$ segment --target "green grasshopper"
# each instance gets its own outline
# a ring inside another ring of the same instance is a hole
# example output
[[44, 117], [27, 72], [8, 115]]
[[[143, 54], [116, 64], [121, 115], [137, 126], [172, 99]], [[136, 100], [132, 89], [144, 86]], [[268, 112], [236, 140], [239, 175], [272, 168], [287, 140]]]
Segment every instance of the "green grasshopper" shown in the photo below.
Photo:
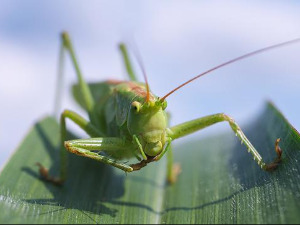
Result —
[[[81, 156], [90, 158], [115, 167], [127, 172], [131, 172], [139, 170], [148, 164], [159, 160], [167, 153], [167, 178], [170, 183], [174, 183], [180, 170], [179, 166], [173, 165], [173, 158], [171, 146], [172, 141], [217, 123], [225, 121], [228, 122], [233, 131], [252, 155], [257, 163], [263, 170], [270, 171], [276, 169], [281, 160], [282, 151], [279, 146], [280, 137], [275, 142], [276, 159], [267, 165], [258, 152], [253, 146], [244, 134], [236, 122], [229, 116], [223, 113], [211, 115], [189, 121], [172, 127], [168, 127], [169, 114], [165, 112], [167, 105], [166, 98], [179, 89], [198, 78], [210, 72], [237, 61], [268, 50], [300, 41], [300, 39], [293, 40], [258, 50], [239, 57], [224, 63], [194, 77], [176, 88], [161, 98], [150, 92], [146, 76], [140, 61], [139, 62], [144, 74], [145, 83], [138, 82], [132, 68], [125, 45], [120, 43], [120, 48], [130, 80], [130, 81], [109, 80], [104, 82], [93, 84], [87, 84], [83, 78], [79, 67], [69, 35], [64, 31], [61, 36], [62, 40], [61, 49], [60, 65], [62, 65], [63, 57], [63, 53], [67, 50], [70, 55], [75, 68], [78, 80], [78, 84], [73, 87], [74, 94], [76, 99], [87, 112], [89, 117], [89, 121], [80, 116], [75, 112], [68, 110], [64, 110], [60, 118], [61, 127], [60, 168], [60, 173], [59, 177], [54, 177], [48, 174], [48, 170], [38, 163], [40, 174], [46, 180], [59, 185], [63, 183], [67, 177], [67, 153], [66, 149], [70, 152]], [[91, 138], [86, 139], [66, 140], [66, 119], [71, 120], [87, 133]], [[131, 158], [136, 158], [137, 162], [129, 165], [120, 161]]]

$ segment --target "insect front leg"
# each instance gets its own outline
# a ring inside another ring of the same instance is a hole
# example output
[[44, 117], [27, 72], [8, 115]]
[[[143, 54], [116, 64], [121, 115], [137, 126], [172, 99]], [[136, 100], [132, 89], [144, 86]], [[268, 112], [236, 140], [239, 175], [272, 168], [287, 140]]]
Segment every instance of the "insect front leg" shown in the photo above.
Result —
[[64, 144], [67, 150], [75, 154], [93, 159], [113, 166], [122, 170], [126, 172], [132, 172], [133, 168], [132, 167], [105, 156], [99, 154], [95, 151], [105, 150], [107, 153], [115, 151], [125, 151], [133, 147], [122, 138], [110, 137], [96, 137], [98, 138], [81, 139], [66, 141]]
[[258, 152], [253, 146], [242, 131], [236, 122], [232, 118], [225, 114], [221, 113], [204, 117], [183, 123], [176, 126], [170, 128], [170, 132], [169, 136], [173, 139], [176, 139], [184, 136], [194, 132], [212, 125], [219, 122], [227, 121], [238, 138], [245, 144], [249, 151], [253, 156], [255, 160], [262, 169], [269, 171], [276, 169], [279, 164], [281, 160], [282, 151], [279, 146], [280, 139], [277, 139], [275, 143], [275, 150], [277, 154], [277, 157], [272, 163], [266, 164], [263, 160], [261, 156]]
[[60, 144], [61, 142], [60, 149], [60, 173], [59, 177], [54, 177], [50, 175], [49, 176], [48, 170], [39, 163], [36, 164], [40, 167], [40, 173], [42, 177], [46, 180], [58, 185], [63, 183], [66, 178], [67, 174], [67, 152], [64, 145], [64, 141], [66, 140], [67, 131], [66, 126], [66, 119], [68, 118], [80, 127], [89, 135], [92, 137], [96, 137], [104, 135], [95, 127], [95, 126], [88, 121], [81, 117], [81, 116], [74, 112], [69, 110], [65, 110], [61, 115], [60, 122], [61, 123], [60, 130], [61, 137], [59, 138], [61, 139]]

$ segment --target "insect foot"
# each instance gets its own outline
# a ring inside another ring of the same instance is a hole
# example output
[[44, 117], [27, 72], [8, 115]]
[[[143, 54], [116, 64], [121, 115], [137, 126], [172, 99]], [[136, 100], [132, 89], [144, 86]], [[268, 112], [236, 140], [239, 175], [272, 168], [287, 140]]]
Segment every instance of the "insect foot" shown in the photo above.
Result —
[[179, 163], [177, 163], [173, 165], [171, 172], [172, 173], [168, 175], [168, 183], [170, 184], [174, 184], [177, 180], [178, 176], [181, 172], [181, 170], [182, 172], [181, 167]]
[[279, 145], [279, 143], [281, 139], [279, 138], [278, 138], [275, 143], [275, 150], [277, 154], [277, 158], [271, 163], [270, 164], [266, 164], [265, 168], [263, 168], [267, 171], [272, 171], [276, 169], [280, 163], [282, 159], [281, 160], [282, 152], [282, 151]]
[[143, 160], [138, 163], [134, 164], [132, 164], [129, 166], [133, 168], [133, 171], [136, 171], [141, 169], [146, 166], [147, 166], [148, 162], [149, 163], [157, 161], [155, 159], [155, 157], [148, 157], [148, 158], [147, 160]]
[[48, 169], [43, 166], [39, 163], [36, 163], [36, 164], [39, 168], [40, 176], [41, 174], [42, 179], [46, 181], [54, 184], [55, 185], [60, 186], [62, 185], [64, 181], [62, 179], [50, 176], [48, 172]]

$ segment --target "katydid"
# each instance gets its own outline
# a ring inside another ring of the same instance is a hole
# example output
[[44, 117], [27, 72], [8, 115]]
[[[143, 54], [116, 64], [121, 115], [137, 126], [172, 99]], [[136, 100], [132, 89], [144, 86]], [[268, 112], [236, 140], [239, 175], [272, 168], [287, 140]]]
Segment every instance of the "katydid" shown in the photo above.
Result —
[[[168, 115], [165, 110], [167, 106], [166, 98], [182, 87], [204, 75], [215, 70], [237, 61], [266, 51], [300, 41], [300, 39], [297, 39], [275, 45], [255, 51], [226, 62], [198, 75], [177, 87], [162, 97], [158, 97], [150, 91], [146, 76], [140, 61], [139, 62], [144, 74], [145, 83], [138, 82], [131, 65], [125, 44], [120, 44], [120, 48], [125, 64], [130, 81], [108, 80], [100, 83], [92, 84], [87, 84], [82, 76], [69, 35], [64, 31], [61, 36], [61, 50], [60, 65], [62, 67], [63, 55], [66, 50], [69, 53], [75, 68], [78, 80], [78, 84], [73, 87], [76, 99], [80, 104], [88, 113], [89, 120], [86, 120], [75, 112], [68, 110], [64, 110], [60, 118], [61, 141], [60, 152], [60, 175], [56, 177], [51, 176], [46, 169], [39, 162], [38, 164], [42, 178], [55, 184], [61, 184], [67, 179], [67, 151], [81, 156], [90, 158], [115, 167], [126, 172], [131, 172], [139, 170], [148, 164], [160, 160], [166, 153], [167, 157], [167, 179], [169, 183], [174, 183], [180, 170], [178, 166], [173, 165], [173, 159], [171, 145], [172, 141], [222, 121], [228, 122], [231, 128], [236, 135], [247, 148], [254, 158], [257, 163], [263, 170], [270, 171], [276, 169], [281, 161], [282, 151], [279, 146], [280, 137], [275, 142], [276, 159], [267, 165], [258, 152], [244, 134], [236, 122], [228, 115], [221, 113], [207, 116], [189, 121], [172, 127], [168, 127], [169, 121]], [[66, 140], [66, 119], [71, 120], [87, 133], [91, 138], [71, 140]], [[122, 160], [131, 158], [136, 158], [137, 162], [133, 164], [123, 163]]]

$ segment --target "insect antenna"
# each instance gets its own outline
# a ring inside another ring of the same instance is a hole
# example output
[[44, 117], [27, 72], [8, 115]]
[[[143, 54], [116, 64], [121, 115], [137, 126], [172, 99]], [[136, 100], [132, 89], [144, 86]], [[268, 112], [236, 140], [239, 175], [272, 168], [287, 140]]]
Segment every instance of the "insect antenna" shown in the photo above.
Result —
[[146, 86], [147, 95], [146, 96], [146, 102], [149, 102], [150, 98], [150, 91], [147, 77], [144, 65], [142, 59], [141, 55], [139, 53], [138, 48], [132, 48], [134, 56], [136, 57], [138, 64], [142, 71], [144, 78]]
[[162, 102], [169, 96], [175, 92], [179, 89], [190, 83], [195, 80], [202, 76], [218, 69], [222, 67], [226, 66], [235, 62], [252, 56], [258, 54], [265, 52], [269, 50], [281, 47], [295, 43], [300, 41], [300, 37], [296, 39], [269, 46], [252, 52], [246, 54], [228, 61], [212, 68], [194, 77], [175, 88], [160, 99], [161, 103]]

